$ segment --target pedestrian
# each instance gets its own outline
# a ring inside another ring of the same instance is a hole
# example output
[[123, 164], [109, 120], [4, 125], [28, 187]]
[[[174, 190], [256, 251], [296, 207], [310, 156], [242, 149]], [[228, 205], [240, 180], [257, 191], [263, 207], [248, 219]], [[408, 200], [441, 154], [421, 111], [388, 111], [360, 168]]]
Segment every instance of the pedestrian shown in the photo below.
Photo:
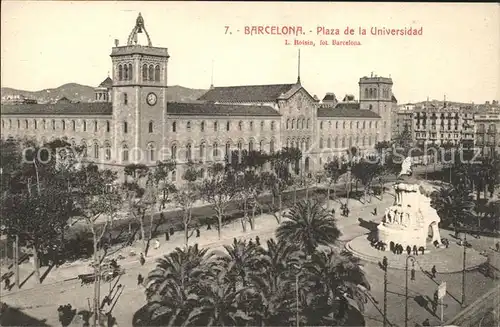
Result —
[[172, 227], [169, 229], [170, 235], [173, 235], [175, 231], [173, 227]]
[[413, 251], [414, 255], [418, 255], [418, 250], [416, 245], [413, 246]]
[[418, 249], [420, 250], [422, 255], [424, 255], [425, 248], [422, 246]]
[[170, 240], [170, 236], [168, 232], [169, 231], [165, 232], [165, 240], [168, 241]]
[[382, 264], [384, 268], [384, 270], [386, 270], [388, 266], [388, 260], [386, 256], [384, 256], [382, 262]]
[[139, 260], [142, 267], [145, 263], [145, 259], [143, 253], [140, 254], [140, 258]]
[[260, 247], [260, 240], [259, 236], [256, 236], [255, 240], [258, 247], [259, 245]]
[[375, 207], [373, 213], [374, 216], [378, 215], [377, 214], [377, 207]]
[[350, 209], [348, 208], [346, 208], [346, 217], [348, 217], [350, 212]]
[[6, 290], [10, 290], [10, 279], [9, 277], [5, 277], [4, 282], [5, 284], [4, 289]]
[[408, 245], [406, 248], [407, 254], [410, 255], [411, 253], [411, 247]]
[[411, 279], [412, 281], [415, 280], [415, 270], [413, 267], [411, 270]]
[[250, 247], [254, 245], [253, 241], [252, 240], [251, 238], [248, 243], [248, 244]]
[[437, 272], [436, 267], [434, 264], [431, 270], [433, 280], [434, 279], [436, 278], [436, 274]]
[[155, 239], [153, 248], [156, 249], [158, 249], [160, 247], [160, 243], [158, 239]]
[[496, 250], [498, 252], [500, 252], [500, 242], [498, 242], [495, 244]]
[[200, 236], [200, 231], [198, 227], [196, 230], [196, 237], [199, 238]]
[[430, 323], [428, 318], [424, 320], [422, 324], [422, 326], [430, 326]]
[[334, 219], [335, 217], [335, 208], [332, 208], [331, 213], [333, 217]]
[[211, 224], [209, 220], [207, 220], [207, 230], [211, 230]]
[[144, 280], [144, 277], [140, 274], [138, 274], [137, 281], [138, 282], [137, 285], [139, 285], [143, 284]]

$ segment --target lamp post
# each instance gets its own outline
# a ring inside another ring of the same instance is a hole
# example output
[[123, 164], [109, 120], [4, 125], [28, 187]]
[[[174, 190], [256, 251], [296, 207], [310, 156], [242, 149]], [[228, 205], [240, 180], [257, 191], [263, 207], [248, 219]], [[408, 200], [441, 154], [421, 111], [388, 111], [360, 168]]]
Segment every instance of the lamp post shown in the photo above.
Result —
[[350, 163], [348, 163], [347, 170], [347, 183], [346, 187], [347, 191], [346, 206], [347, 207], [348, 207], [350, 194], [351, 182], [351, 168]]
[[384, 295], [383, 314], [383, 327], [387, 327], [387, 277], [388, 261], [386, 256], [384, 256], [383, 259], [382, 263], [382, 267], [384, 271]]
[[467, 244], [466, 232], [464, 232], [463, 252], [463, 260], [462, 279], [462, 293], [461, 306], [464, 307], [465, 307], [465, 288], [466, 268], [466, 242]]
[[300, 325], [300, 318], [299, 295], [299, 278], [301, 274], [301, 268], [300, 266], [296, 264], [292, 264], [292, 267], [296, 269], [297, 271], [295, 275], [295, 287], [296, 307], [296, 326], [299, 327]]
[[405, 266], [405, 327], [408, 327], [408, 269], [409, 263], [411, 260], [412, 264], [412, 278], [414, 274], [414, 264], [416, 260], [414, 256], [410, 255], [408, 255], [406, 259]]

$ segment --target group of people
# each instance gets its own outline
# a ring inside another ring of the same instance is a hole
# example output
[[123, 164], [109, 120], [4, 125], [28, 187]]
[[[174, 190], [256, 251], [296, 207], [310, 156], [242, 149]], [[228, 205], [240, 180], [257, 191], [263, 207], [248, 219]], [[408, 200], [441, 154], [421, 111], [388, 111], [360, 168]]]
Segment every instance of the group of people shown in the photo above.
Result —
[[418, 255], [419, 250], [423, 256], [424, 252], [425, 254], [425, 248], [422, 246], [418, 247], [414, 244], [412, 248], [409, 244], [405, 249], [401, 244], [397, 243], [395, 244], [391, 242], [391, 246], [390, 250], [395, 254], [402, 254], [406, 249], [407, 254], [410, 255], [413, 253], [413, 255]]
[[383, 241], [372, 240], [371, 242], [371, 246], [376, 248], [378, 250], [385, 251], [386, 249], [386, 243], [382, 242]]

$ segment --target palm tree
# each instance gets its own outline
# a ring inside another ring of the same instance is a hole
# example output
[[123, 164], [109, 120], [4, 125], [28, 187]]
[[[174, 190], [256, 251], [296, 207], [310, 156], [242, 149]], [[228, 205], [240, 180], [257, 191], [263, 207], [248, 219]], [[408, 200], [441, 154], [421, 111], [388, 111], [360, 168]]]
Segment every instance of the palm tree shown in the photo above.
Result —
[[311, 255], [319, 245], [329, 245], [333, 244], [337, 241], [341, 234], [340, 230], [337, 228], [335, 220], [331, 214], [322, 207], [321, 202], [310, 200], [308, 201], [302, 201], [293, 206], [285, 217], [289, 219], [281, 224], [276, 231], [277, 238], [281, 241], [288, 241], [292, 240], [298, 244], [300, 249], [303, 250], [306, 254]]
[[452, 187], [446, 187], [448, 188], [443, 188], [431, 194], [431, 206], [435, 209], [445, 225], [450, 225], [451, 223], [454, 227], [456, 236], [458, 236], [458, 227], [464, 224], [469, 224], [470, 220], [473, 216], [474, 203], [468, 191]]
[[228, 254], [221, 256], [221, 259], [225, 265], [228, 277], [232, 280], [235, 290], [237, 290], [248, 286], [250, 277], [256, 270], [259, 265], [260, 256], [262, 248], [250, 244], [243, 240], [237, 240], [236, 237], [231, 245], [224, 245], [224, 248]]

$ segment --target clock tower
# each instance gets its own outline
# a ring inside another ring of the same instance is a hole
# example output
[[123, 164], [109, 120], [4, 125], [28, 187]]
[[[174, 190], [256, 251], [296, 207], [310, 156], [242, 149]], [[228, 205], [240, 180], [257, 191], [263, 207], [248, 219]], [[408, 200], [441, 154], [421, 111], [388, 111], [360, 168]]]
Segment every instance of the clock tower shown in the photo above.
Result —
[[[115, 163], [123, 165], [136, 162], [151, 164], [159, 160], [158, 153], [160, 149], [165, 148], [167, 133], [166, 127], [167, 103], [167, 67], [169, 56], [167, 48], [153, 47], [151, 40], [145, 26], [144, 20], [139, 12], [135, 26], [129, 36], [126, 45], [120, 47], [117, 39], [111, 53], [113, 69], [113, 109], [114, 135]], [[143, 45], [139, 44], [139, 35], [143, 36], [145, 40]]]

